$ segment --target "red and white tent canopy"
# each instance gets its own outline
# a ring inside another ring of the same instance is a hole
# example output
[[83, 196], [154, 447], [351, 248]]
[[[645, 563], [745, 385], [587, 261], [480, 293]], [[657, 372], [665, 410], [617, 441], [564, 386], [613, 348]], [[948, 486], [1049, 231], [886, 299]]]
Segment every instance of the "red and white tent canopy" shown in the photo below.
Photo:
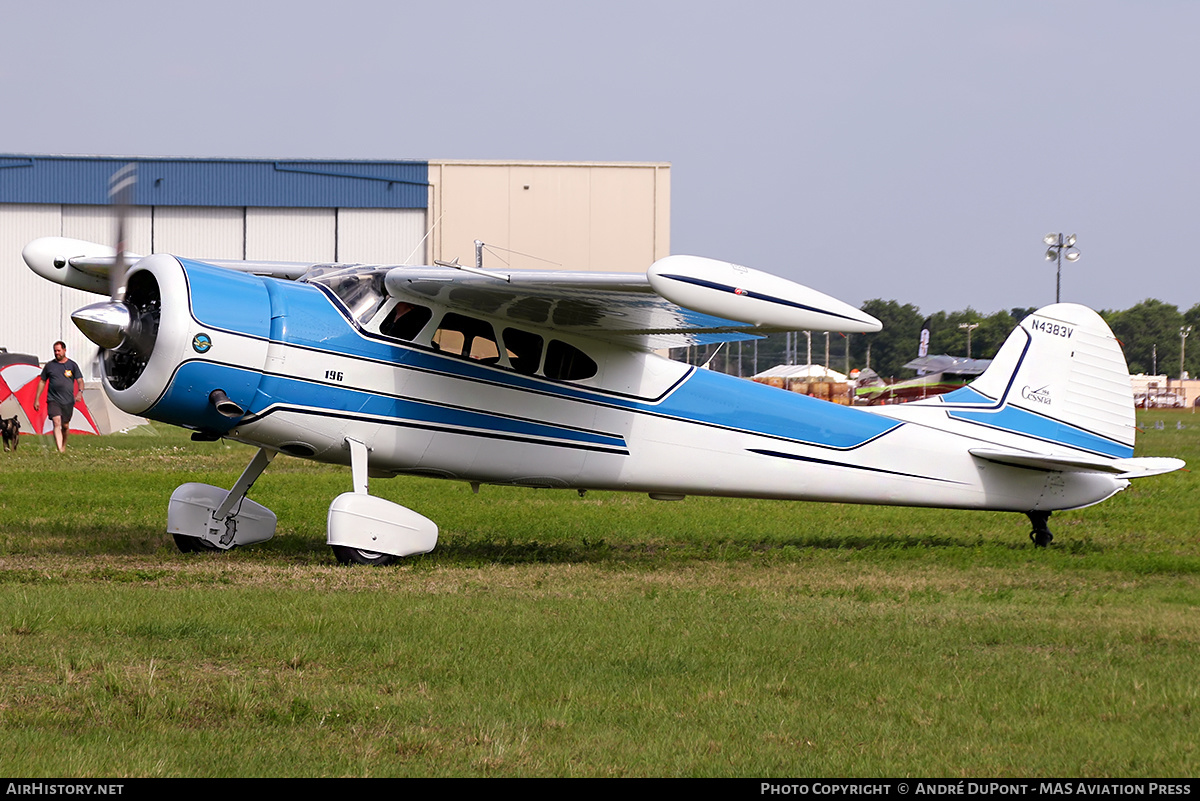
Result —
[[[35, 394], [41, 371], [39, 366], [27, 364], [10, 364], [0, 368], [0, 418], [10, 418], [15, 415], [19, 421], [22, 434], [47, 434], [53, 432], [53, 421], [48, 418], [44, 389], [38, 409], [34, 409]], [[75, 412], [69, 425], [69, 432], [73, 434], [99, 434], [99, 430], [90, 411], [82, 399], [75, 404]]]

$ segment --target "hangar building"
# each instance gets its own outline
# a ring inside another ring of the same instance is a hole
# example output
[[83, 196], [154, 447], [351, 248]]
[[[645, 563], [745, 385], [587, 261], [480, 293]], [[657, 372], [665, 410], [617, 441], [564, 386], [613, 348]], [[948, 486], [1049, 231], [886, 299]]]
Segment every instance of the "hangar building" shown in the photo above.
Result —
[[88, 371], [96, 350], [69, 321], [72, 310], [100, 300], [98, 296], [52, 284], [32, 273], [20, 258], [23, 246], [41, 236], [62, 236], [108, 244], [115, 240], [115, 218], [108, 196], [109, 177], [127, 163], [137, 163], [138, 179], [128, 223], [128, 249], [136, 254], [170, 253], [197, 258], [430, 265], [434, 259], [473, 263], [476, 238], [493, 250], [484, 266], [535, 269], [642, 271], [669, 252], [669, 163], [568, 163], [556, 162], [264, 160], [70, 156], [0, 155], [0, 347], [50, 360], [54, 340], [66, 341], [69, 355]]

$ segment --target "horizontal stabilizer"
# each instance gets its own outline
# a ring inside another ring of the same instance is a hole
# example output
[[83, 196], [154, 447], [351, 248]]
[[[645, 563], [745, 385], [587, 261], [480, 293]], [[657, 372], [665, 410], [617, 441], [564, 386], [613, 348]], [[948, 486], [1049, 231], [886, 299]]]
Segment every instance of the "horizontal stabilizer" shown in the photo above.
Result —
[[1023, 451], [978, 448], [969, 450], [972, 456], [999, 464], [1058, 472], [1103, 472], [1113, 474], [1126, 479], [1139, 478], [1171, 472], [1183, 468], [1186, 464], [1183, 460], [1165, 457], [1143, 457], [1119, 459], [1108, 459], [1083, 455], [1061, 456], [1039, 454]]

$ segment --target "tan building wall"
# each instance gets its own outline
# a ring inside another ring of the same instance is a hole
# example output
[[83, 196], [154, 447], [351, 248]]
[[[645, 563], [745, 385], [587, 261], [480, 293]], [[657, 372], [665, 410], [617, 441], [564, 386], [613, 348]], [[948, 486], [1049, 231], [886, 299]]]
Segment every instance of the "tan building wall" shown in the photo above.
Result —
[[1131, 376], [1131, 385], [1138, 405], [1163, 406], [1177, 405], [1194, 410], [1200, 399], [1200, 379], [1173, 379], [1165, 375], [1151, 375], [1139, 374]]
[[1181, 381], [1177, 380], [1173, 382], [1171, 388], [1180, 395], [1184, 406], [1189, 408], [1195, 411], [1200, 402], [1200, 379], [1190, 379]]
[[498, 253], [485, 255], [484, 266], [494, 268], [641, 272], [670, 252], [670, 165], [666, 163], [570, 163], [542, 162], [430, 161], [429, 166], [430, 197], [429, 224], [435, 226], [430, 236], [428, 258], [474, 264], [474, 240], [481, 240]]

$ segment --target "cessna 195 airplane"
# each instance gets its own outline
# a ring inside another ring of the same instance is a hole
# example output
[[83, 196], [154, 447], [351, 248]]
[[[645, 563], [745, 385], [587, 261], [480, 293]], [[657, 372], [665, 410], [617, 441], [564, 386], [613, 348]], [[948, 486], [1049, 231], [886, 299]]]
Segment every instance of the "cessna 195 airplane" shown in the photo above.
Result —
[[1029, 515], [1035, 545], [1048, 545], [1050, 512], [1097, 504], [1127, 487], [1131, 479], [1177, 470], [1185, 463], [1174, 458], [1134, 458], [1135, 412], [1125, 359], [1109, 328], [1093, 310], [1065, 303], [1045, 307], [1021, 321], [986, 372], [970, 386], [927, 401], [868, 409], [846, 407], [679, 363], [655, 354], [656, 348], [751, 339], [763, 332], [793, 330], [873, 332], [882, 325], [864, 312], [799, 284], [735, 264], [676, 254], [655, 262], [645, 274], [486, 270], [453, 264], [416, 266], [200, 261], [163, 254], [140, 257], [90, 242], [55, 237], [33, 240], [22, 253], [29, 267], [51, 281], [113, 297], [74, 312], [73, 320], [101, 349], [104, 390], [122, 411], [193, 429], [194, 440], [232, 439], [260, 448], [231, 490], [189, 482], [173, 492], [167, 527], [181, 550], [227, 549], [273, 537], [276, 515], [245, 495], [277, 454], [351, 466], [353, 489], [331, 502], [327, 542], [343, 563], [384, 564], [435, 548], [438, 526], [417, 512], [368, 494], [368, 477], [424, 475], [484, 484], [644, 492], [663, 501], [705, 495], [1013, 511]]

